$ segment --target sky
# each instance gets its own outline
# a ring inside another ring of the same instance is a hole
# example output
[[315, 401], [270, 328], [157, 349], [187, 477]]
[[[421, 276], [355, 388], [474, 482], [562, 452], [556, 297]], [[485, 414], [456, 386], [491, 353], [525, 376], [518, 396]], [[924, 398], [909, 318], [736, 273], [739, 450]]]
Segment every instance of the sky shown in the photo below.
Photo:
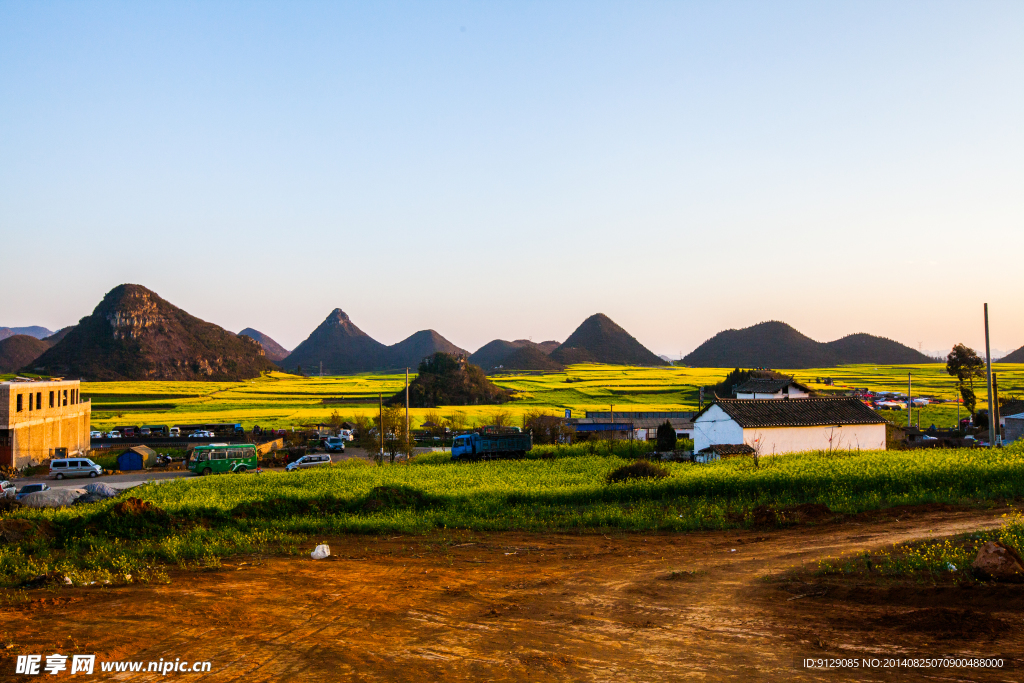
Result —
[[604, 312], [655, 352], [678, 358], [721, 330], [781, 319], [820, 342], [863, 331], [939, 352], [960, 341], [983, 349], [982, 303], [990, 304], [993, 349], [1008, 351], [1024, 345], [1024, 125], [1024, 2], [215, 2], [0, 2], [0, 325], [64, 327], [89, 314], [107, 291], [124, 282], [142, 284], [192, 314], [233, 331], [252, 326], [293, 349], [337, 306], [376, 340], [390, 344], [428, 327], [470, 351], [495, 338], [565, 339], [588, 315]]

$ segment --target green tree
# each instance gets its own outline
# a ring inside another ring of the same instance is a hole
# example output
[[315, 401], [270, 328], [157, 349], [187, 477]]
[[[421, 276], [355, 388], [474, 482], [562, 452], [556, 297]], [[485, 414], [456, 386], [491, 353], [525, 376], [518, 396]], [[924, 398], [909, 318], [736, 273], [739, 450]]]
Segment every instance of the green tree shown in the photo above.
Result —
[[973, 385], [973, 380], [984, 376], [985, 363], [973, 349], [962, 344], [956, 344], [947, 356], [946, 363], [947, 373], [958, 379], [958, 386], [965, 408], [969, 414], [975, 414], [976, 398]]
[[670, 422], [667, 419], [663, 424], [658, 427], [656, 436], [657, 440], [656, 450], [659, 452], [666, 452], [675, 450], [676, 440], [676, 433]]

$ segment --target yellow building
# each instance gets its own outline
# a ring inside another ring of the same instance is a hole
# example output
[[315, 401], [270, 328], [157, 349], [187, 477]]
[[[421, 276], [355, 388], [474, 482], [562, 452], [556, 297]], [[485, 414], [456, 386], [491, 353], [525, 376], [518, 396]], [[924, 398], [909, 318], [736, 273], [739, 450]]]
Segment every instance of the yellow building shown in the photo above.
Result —
[[91, 402], [81, 400], [79, 394], [80, 382], [76, 380], [33, 381], [20, 380], [0, 382], [0, 464], [19, 468], [40, 463], [52, 457], [83, 455], [90, 449]]

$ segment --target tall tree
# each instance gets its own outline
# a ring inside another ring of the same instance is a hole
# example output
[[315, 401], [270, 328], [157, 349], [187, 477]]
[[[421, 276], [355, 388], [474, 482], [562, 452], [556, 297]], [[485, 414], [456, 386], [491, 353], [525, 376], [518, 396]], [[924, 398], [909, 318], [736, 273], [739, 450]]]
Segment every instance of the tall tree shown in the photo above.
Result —
[[973, 385], [973, 380], [985, 376], [985, 363], [973, 349], [962, 344], [956, 344], [947, 356], [946, 363], [947, 373], [958, 379], [958, 387], [965, 407], [969, 414], [975, 414], [976, 398]]
[[656, 450], [659, 452], [666, 452], [675, 450], [676, 442], [676, 431], [667, 419], [664, 423], [657, 428], [656, 439], [657, 437]]

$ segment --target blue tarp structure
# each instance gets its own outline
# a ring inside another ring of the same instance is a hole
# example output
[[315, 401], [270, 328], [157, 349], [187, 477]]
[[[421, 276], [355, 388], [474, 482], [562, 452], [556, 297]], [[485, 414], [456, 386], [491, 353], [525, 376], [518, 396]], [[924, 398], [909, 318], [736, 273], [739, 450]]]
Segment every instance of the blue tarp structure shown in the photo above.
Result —
[[133, 451], [129, 450], [118, 456], [117, 461], [118, 470], [123, 471], [143, 470], [143, 459], [141, 455]]
[[133, 446], [120, 455], [117, 459], [118, 470], [123, 471], [130, 471], [141, 470], [148, 466], [152, 466], [155, 461], [156, 452], [145, 446]]

